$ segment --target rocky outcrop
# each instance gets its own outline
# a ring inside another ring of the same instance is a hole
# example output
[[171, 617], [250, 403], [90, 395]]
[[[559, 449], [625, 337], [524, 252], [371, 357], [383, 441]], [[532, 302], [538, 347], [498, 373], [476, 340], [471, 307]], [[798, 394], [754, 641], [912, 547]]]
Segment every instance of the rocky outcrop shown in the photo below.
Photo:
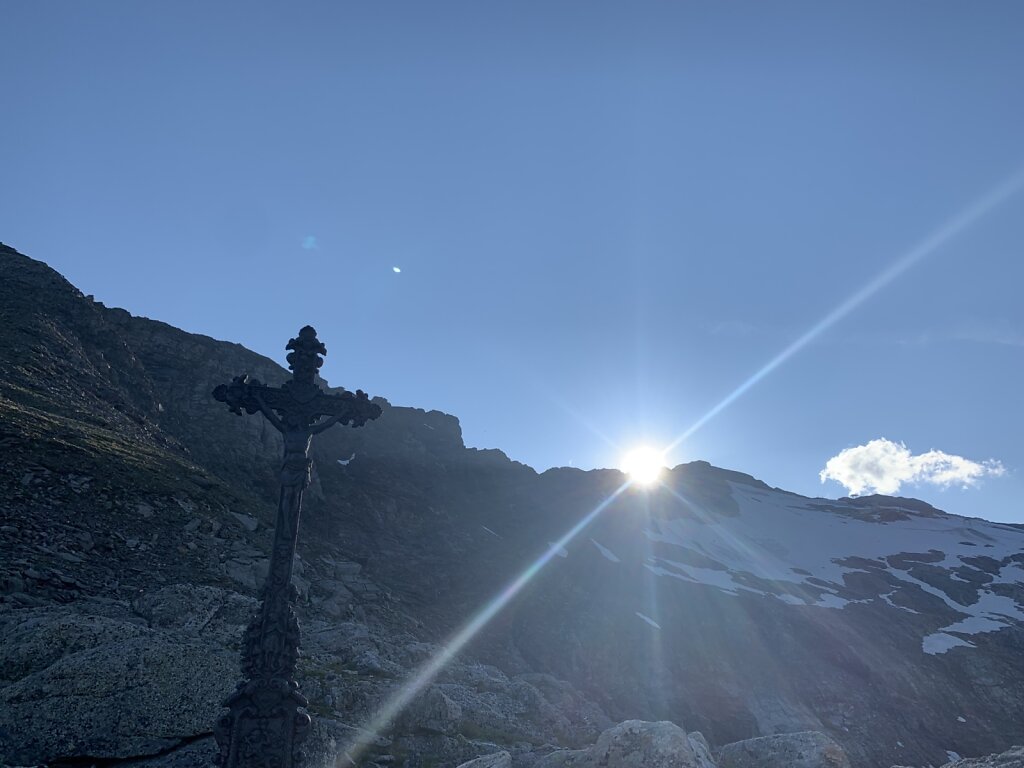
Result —
[[718, 755], [718, 768], [850, 768], [850, 762], [841, 746], [828, 736], [819, 732], [808, 731], [804, 732], [774, 735], [741, 741], [723, 746]]

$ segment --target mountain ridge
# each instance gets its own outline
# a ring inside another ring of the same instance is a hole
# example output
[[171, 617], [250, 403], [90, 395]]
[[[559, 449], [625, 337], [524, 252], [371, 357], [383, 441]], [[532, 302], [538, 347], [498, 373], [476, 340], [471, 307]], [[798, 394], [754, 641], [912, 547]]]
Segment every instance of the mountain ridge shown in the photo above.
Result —
[[[718, 745], [779, 732], [822, 730], [844, 746], [857, 766], [944, 762], [944, 753], [983, 754], [1024, 742], [1024, 715], [1022, 526], [951, 515], [918, 500], [878, 496], [836, 500], [798, 496], [741, 473], [695, 460], [666, 472], [666, 488], [650, 493], [627, 489], [618, 470], [533, 469], [494, 449], [467, 448], [456, 416], [392, 405], [380, 397], [384, 416], [361, 430], [330, 430], [314, 441], [315, 471], [299, 533], [301, 611], [311, 637], [326, 637], [343, 625], [363, 627], [377, 655], [354, 684], [328, 683], [333, 657], [315, 642], [303, 686], [325, 717], [358, 722], [412, 662], [388, 637], [441, 644], [533, 563], [546, 563], [468, 647], [463, 655], [541, 691], [531, 674], [566, 681], [574, 715], [560, 726], [562, 743], [584, 743], [601, 723], [636, 718], [682, 722]], [[50, 268], [2, 245], [0, 256], [0, 542], [1, 622], [38, 612], [39, 621], [113, 600], [157, 629], [147, 594], [170, 600], [188, 590], [211, 590], [227, 606], [254, 594], [272, 526], [281, 438], [258, 418], [235, 418], [209, 397], [212, 386], [245, 371], [272, 384], [288, 376], [283, 367], [244, 348], [94, 303]], [[470, 696], [459, 705], [477, 714], [453, 746], [451, 734], [395, 736], [407, 749], [465, 756], [479, 741], [479, 722], [491, 722], [491, 742], [510, 749], [524, 734], [541, 741], [557, 737], [522, 715], [495, 720]], [[48, 671], [35, 670], [1, 689], [26, 701], [25, 680]], [[566, 532], [618, 492], [576, 537], [563, 542]]]

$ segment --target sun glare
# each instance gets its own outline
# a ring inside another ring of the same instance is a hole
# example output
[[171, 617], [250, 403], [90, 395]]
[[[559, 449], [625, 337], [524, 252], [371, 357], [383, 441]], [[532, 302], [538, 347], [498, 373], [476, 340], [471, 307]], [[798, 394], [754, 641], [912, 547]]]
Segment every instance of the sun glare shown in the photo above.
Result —
[[621, 470], [627, 474], [633, 484], [645, 487], [649, 487], [658, 481], [665, 467], [665, 458], [662, 452], [648, 446], [642, 446], [633, 449], [624, 455], [620, 464]]

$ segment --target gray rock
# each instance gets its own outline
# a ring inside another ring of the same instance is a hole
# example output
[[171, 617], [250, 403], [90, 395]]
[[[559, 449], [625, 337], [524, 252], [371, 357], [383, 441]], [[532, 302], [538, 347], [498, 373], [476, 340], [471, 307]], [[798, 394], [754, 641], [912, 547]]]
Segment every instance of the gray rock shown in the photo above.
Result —
[[[1024, 768], [1024, 746], [1014, 746], [1009, 751], [984, 757], [972, 758], [963, 758], [942, 764], [941, 768]], [[913, 768], [905, 765], [895, 765], [890, 768]]]
[[177, 584], [148, 592], [136, 598], [132, 603], [133, 610], [148, 622], [149, 626], [154, 629], [168, 630], [187, 636], [200, 636], [211, 639], [223, 645], [234, 645], [240, 641], [242, 633], [256, 611], [259, 603], [253, 598], [215, 587]]
[[485, 755], [461, 764], [458, 768], [511, 768], [512, 762], [510, 753], [506, 751], [501, 751], [496, 753]]
[[0, 648], [0, 679], [13, 682], [45, 669], [67, 655], [106, 644], [123, 641], [149, 634], [145, 628], [125, 621], [100, 616], [72, 613], [58, 607], [15, 611], [0, 615], [0, 634], [3, 638]]
[[816, 730], [754, 738], [729, 744], [722, 747], [718, 755], [718, 768], [850, 768], [850, 762], [842, 747], [827, 735]]
[[230, 559], [224, 563], [223, 567], [225, 575], [251, 591], [255, 591], [257, 586], [257, 579], [253, 561], [245, 559]]
[[339, 562], [334, 562], [334, 569], [335, 577], [341, 579], [356, 577], [361, 571], [362, 567], [359, 563], [348, 561], [341, 561]]
[[453, 733], [457, 731], [463, 716], [462, 707], [447, 695], [437, 686], [432, 686], [412, 702], [404, 713], [403, 720], [407, 728], [440, 734]]
[[593, 746], [583, 750], [564, 750], [549, 754], [536, 763], [536, 768], [697, 768], [701, 766], [685, 731], [673, 723], [666, 721], [652, 722], [632, 720], [620, 723], [603, 732]]
[[237, 675], [237, 656], [197, 644], [176, 642], [153, 634], [111, 643], [70, 654], [44, 669], [0, 689], [0, 763], [31, 764], [82, 755], [98, 758], [121, 758], [153, 755], [175, 747], [181, 740], [210, 731], [211, 716], [219, 712], [221, 702], [233, 688]]
[[941, 768], [1024, 768], [1024, 746], [1014, 746], [1009, 750], [997, 755], [991, 755], [986, 757], [961, 759], [946, 764]]
[[252, 516], [235, 512], [231, 512], [232, 516], [241, 524], [244, 529], [250, 532], [255, 532], [258, 527], [258, 520]]
[[687, 737], [696, 759], [695, 763], [698, 768], [719, 768], [712, 756], [710, 747], [704, 736], [699, 732], [691, 732]]
[[315, 582], [315, 588], [326, 596], [315, 601], [330, 618], [339, 618], [345, 614], [346, 608], [352, 599], [352, 594], [340, 581], [328, 579], [321, 579]]
[[533, 768], [563, 768], [578, 765], [574, 761], [584, 755], [585, 750], [559, 750], [550, 753], [542, 757], [535, 762]]

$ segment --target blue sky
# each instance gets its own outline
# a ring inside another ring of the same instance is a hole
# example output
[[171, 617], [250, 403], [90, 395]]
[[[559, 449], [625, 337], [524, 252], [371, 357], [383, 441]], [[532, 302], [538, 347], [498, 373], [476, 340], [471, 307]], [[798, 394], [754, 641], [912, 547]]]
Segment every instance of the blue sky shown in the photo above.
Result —
[[[1017, 2], [697, 3], [587, 1], [494, 3], [7, 3], [0, 60], [0, 239], [49, 264], [104, 303], [247, 346], [283, 362], [283, 344], [303, 323], [314, 323], [330, 350], [324, 374], [333, 383], [460, 416], [468, 445], [499, 448], [533, 466], [614, 466], [634, 443], [669, 444], [837, 307], [1024, 166], [1024, 6]], [[1024, 411], [1020, 391], [1024, 376], [1024, 193], [1009, 194], [854, 306], [672, 449], [671, 463], [702, 458], [803, 494], [841, 496], [847, 491], [818, 474], [841, 451], [885, 438], [919, 455], [933, 449], [976, 462], [998, 460], [1004, 475], [978, 477], [974, 488], [903, 482], [898, 490], [958, 513], [1024, 523]], [[864, 450], [856, 469], [889, 459]]]

